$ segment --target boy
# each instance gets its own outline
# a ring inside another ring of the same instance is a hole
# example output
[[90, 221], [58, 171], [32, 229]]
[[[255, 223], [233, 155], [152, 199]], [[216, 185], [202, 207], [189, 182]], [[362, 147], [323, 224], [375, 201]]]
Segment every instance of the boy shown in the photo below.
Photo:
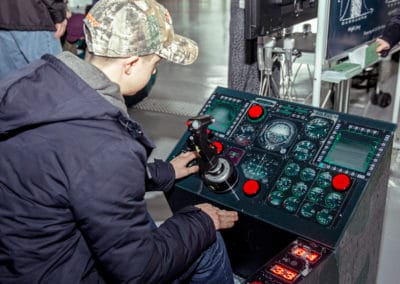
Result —
[[191, 64], [197, 57], [197, 45], [192, 41], [174, 33], [170, 16], [163, 6], [152, 0], [100, 0], [87, 14], [84, 28], [89, 56], [86, 62], [67, 52], [56, 57], [48, 55], [18, 71], [0, 83], [0, 283], [177, 283], [189, 280], [193, 283], [233, 283], [232, 273], [223, 242], [216, 230], [233, 227], [238, 213], [219, 209], [209, 204], [189, 206], [176, 213], [157, 228], [151, 220], [146, 208], [144, 196], [146, 190], [169, 190], [173, 185], [174, 180], [198, 171], [198, 167], [185, 166], [196, 157], [191, 152], [180, 155], [169, 163], [158, 160], [147, 165], [147, 158], [154, 146], [143, 133], [141, 127], [128, 116], [122, 95], [133, 95], [144, 87], [162, 58], [180, 64]]

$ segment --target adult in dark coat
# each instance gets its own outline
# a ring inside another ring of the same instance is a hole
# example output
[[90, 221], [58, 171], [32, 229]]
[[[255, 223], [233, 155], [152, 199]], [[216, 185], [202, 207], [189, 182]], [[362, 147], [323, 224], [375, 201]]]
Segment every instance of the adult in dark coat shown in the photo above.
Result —
[[392, 15], [389, 21], [388, 21], [382, 34], [376, 41], [378, 45], [377, 44], [376, 52], [379, 54], [390, 51], [390, 49], [400, 41], [400, 9], [396, 9], [394, 13]]
[[218, 230], [232, 227], [237, 219], [237, 213], [220, 209], [208, 204], [185, 207], [156, 228], [147, 211], [144, 196], [148, 190], [170, 190], [175, 180], [198, 171], [198, 166], [186, 167], [197, 156], [192, 152], [181, 154], [170, 162], [156, 160], [152, 163], [146, 162], [153, 146], [137, 122], [128, 117], [123, 95], [133, 95], [144, 87], [162, 58], [178, 64], [191, 64], [197, 57], [197, 45], [192, 41], [174, 33], [168, 11], [154, 0], [100, 0], [91, 10], [85, 20], [85, 33], [90, 55], [86, 62], [66, 51], [58, 56], [47, 55], [23, 68], [0, 82], [0, 283], [173, 283], [189, 278], [192, 283], [233, 283], [233, 277], [226, 251]]

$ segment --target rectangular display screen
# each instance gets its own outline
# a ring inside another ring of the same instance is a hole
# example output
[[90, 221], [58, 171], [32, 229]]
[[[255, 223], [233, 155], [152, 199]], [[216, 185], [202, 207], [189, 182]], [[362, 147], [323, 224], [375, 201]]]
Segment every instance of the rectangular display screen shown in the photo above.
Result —
[[242, 105], [236, 101], [233, 101], [221, 99], [215, 99], [211, 101], [210, 106], [206, 109], [205, 113], [214, 117], [215, 121], [209, 127], [211, 130], [219, 132], [224, 134], [228, 131], [235, 119], [238, 115], [242, 107]]
[[347, 130], [339, 132], [328, 153], [323, 162], [336, 166], [357, 171], [365, 174], [374, 157], [379, 144], [379, 138], [363, 134], [354, 132]]

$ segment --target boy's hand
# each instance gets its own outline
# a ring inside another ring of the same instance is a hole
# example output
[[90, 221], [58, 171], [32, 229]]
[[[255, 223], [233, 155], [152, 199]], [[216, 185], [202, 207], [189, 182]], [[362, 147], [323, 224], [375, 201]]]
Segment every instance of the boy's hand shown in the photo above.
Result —
[[175, 178], [178, 179], [182, 178], [199, 171], [199, 166], [195, 165], [190, 167], [187, 167], [188, 163], [197, 158], [196, 152], [186, 152], [180, 154], [170, 161], [175, 171]]
[[204, 212], [209, 215], [212, 220], [213, 220], [214, 224], [216, 230], [225, 229], [233, 227], [235, 222], [238, 220], [238, 213], [234, 211], [229, 211], [220, 209], [212, 205], [207, 203], [202, 203], [204, 204], [199, 204], [194, 206], [199, 208]]

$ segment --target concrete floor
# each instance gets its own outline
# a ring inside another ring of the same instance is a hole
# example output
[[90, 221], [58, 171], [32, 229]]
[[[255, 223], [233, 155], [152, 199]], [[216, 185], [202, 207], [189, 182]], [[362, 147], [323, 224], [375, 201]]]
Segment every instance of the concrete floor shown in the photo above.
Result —
[[[132, 117], [141, 123], [145, 131], [158, 147], [150, 158], [166, 158], [180, 138], [186, 128], [185, 121], [189, 116], [196, 115], [208, 97], [217, 86], [227, 87], [229, 42], [230, 0], [160, 0], [170, 11], [174, 24], [177, 33], [190, 37], [198, 42], [200, 51], [198, 60], [191, 66], [181, 66], [164, 62], [160, 64], [156, 83], [152, 90], [151, 95], [139, 104], [129, 110]], [[384, 227], [377, 284], [399, 283], [397, 275], [399, 266], [397, 258], [400, 253], [400, 223], [396, 219], [400, 214], [400, 154], [398, 150], [393, 150], [391, 169], [385, 216]], [[371, 105], [369, 95], [364, 91], [352, 91], [350, 109], [350, 113], [387, 121], [391, 121], [392, 105], [386, 108]], [[158, 193], [152, 193], [147, 195], [149, 209], [155, 220], [161, 222], [172, 214], [163, 195]], [[309, 94], [310, 83], [306, 69], [303, 73], [303, 82], [299, 74], [296, 94]], [[395, 83], [394, 72], [388, 72], [382, 83], [382, 90], [394, 94]], [[390, 66], [393, 62], [384, 62]], [[385, 68], [385, 70], [398, 70]]]

